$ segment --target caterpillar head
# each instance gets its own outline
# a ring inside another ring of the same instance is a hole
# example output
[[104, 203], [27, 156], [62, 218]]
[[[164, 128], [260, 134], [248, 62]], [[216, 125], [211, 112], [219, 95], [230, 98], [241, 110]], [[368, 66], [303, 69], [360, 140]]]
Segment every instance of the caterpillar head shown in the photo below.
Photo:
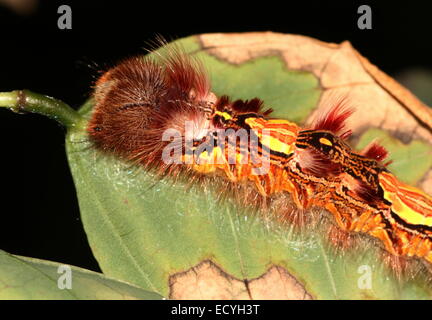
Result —
[[343, 162], [343, 157], [347, 154], [346, 150], [349, 150], [349, 146], [343, 141], [343, 139], [328, 131], [316, 130], [305, 130], [300, 132], [296, 140], [296, 147], [303, 150], [317, 153], [330, 160], [338, 163]]

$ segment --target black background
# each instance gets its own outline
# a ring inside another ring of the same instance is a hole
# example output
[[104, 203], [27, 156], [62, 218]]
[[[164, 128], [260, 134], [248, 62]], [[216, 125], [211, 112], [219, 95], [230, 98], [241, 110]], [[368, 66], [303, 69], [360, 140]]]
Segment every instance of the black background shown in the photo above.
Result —
[[[319, 4], [284, 1], [238, 2], [204, 1], [200, 3], [155, 1], [116, 1], [114, 5], [99, 1], [47, 1], [40, 2], [37, 10], [31, 15], [21, 16], [0, 5], [0, 92], [25, 88], [59, 98], [76, 108], [85, 101], [91, 91], [91, 85], [97, 75], [97, 70], [111, 65], [123, 57], [142, 52], [146, 42], [159, 33], [170, 40], [194, 34], [213, 32], [272, 31], [307, 35], [329, 42], [351, 41], [355, 48], [386, 72], [392, 75], [411, 67], [431, 68], [431, 12], [423, 1], [400, 4], [392, 2], [378, 4], [365, 2], [331, 2]], [[35, 114], [19, 115], [0, 109], [0, 249], [16, 254], [63, 262], [98, 271], [99, 267], [90, 250], [79, 216], [79, 209], [64, 150], [64, 129], [53, 121]], [[357, 25], [357, 9], [363, 3], [372, 7], [373, 30], [358, 30]], [[60, 4], [69, 4], [72, 9], [72, 30], [58, 30], [57, 25], [57, 9]]]

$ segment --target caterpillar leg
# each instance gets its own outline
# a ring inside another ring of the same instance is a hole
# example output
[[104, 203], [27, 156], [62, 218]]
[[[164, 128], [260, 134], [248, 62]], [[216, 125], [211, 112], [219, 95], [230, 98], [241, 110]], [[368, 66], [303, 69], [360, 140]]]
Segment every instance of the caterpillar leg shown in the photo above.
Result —
[[421, 245], [424, 239], [418, 236], [414, 236], [410, 239], [404, 239], [406, 243], [405, 244], [403, 247], [404, 251], [405, 254], [410, 257], [414, 256], [418, 256], [421, 257]]
[[408, 241], [407, 250], [408, 248], [407, 255], [410, 256], [416, 256], [421, 258], [425, 258], [427, 260], [430, 255], [431, 255], [432, 247], [432, 243], [430, 238], [429, 237], [425, 237], [422, 235], [416, 235], [413, 239]]
[[345, 219], [342, 214], [340, 208], [337, 206], [329, 199], [328, 201], [325, 201], [324, 206], [327, 210], [331, 212], [337, 224], [341, 229], [345, 231], [349, 231], [350, 227], [350, 222]]
[[372, 211], [368, 210], [364, 212], [356, 219], [354, 219], [350, 228], [350, 231], [359, 232], [363, 232], [365, 233], [369, 231], [371, 227], [371, 223], [370, 223], [372, 216]]
[[378, 227], [369, 231], [368, 234], [369, 234], [381, 240], [384, 245], [384, 248], [390, 253], [394, 255], [399, 256], [399, 254], [395, 249], [393, 242], [387, 230], [383, 229], [385, 228]]
[[424, 238], [419, 246], [418, 250], [417, 251], [417, 255], [426, 259], [427, 261], [432, 262], [432, 242], [431, 238]]
[[263, 197], [267, 197], [268, 195], [265, 188], [262, 183], [263, 180], [258, 175], [254, 175], [249, 178], [254, 182], [256, 187], [258, 191]]

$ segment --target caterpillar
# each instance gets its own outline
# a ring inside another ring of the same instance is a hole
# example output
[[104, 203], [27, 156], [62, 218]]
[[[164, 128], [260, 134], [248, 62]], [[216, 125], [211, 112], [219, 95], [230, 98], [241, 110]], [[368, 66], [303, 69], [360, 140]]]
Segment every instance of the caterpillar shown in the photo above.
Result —
[[345, 141], [352, 132], [345, 128], [345, 123], [354, 111], [341, 101], [336, 101], [326, 114], [319, 118], [308, 128], [302, 128], [290, 121], [271, 117], [272, 109], [264, 109], [264, 102], [258, 98], [232, 101], [228, 96], [217, 97], [211, 90], [211, 85], [205, 68], [200, 61], [176, 47], [158, 58], [138, 57], [129, 58], [103, 74], [96, 83], [94, 94], [95, 107], [87, 128], [90, 139], [97, 149], [118, 155], [133, 163], [155, 171], [162, 176], [186, 175], [192, 177], [210, 176], [225, 180], [233, 184], [251, 185], [257, 194], [266, 199], [277, 193], [290, 198], [299, 210], [315, 207], [324, 208], [332, 214], [337, 225], [342, 231], [366, 234], [381, 241], [385, 250], [395, 257], [416, 257], [432, 264], [432, 198], [415, 188], [402, 183], [386, 168], [387, 151], [375, 142], [360, 153], [353, 150]]

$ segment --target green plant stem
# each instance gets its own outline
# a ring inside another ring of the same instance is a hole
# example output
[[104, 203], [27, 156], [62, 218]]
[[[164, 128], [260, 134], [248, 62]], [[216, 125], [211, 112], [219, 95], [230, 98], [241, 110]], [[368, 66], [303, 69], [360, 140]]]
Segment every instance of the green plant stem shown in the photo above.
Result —
[[28, 90], [16, 90], [9, 92], [0, 92], [0, 107], [5, 107], [9, 108], [13, 111], [19, 113], [32, 112], [41, 114], [56, 120], [67, 128], [75, 127], [83, 118], [67, 104], [51, 97], [32, 92]]

